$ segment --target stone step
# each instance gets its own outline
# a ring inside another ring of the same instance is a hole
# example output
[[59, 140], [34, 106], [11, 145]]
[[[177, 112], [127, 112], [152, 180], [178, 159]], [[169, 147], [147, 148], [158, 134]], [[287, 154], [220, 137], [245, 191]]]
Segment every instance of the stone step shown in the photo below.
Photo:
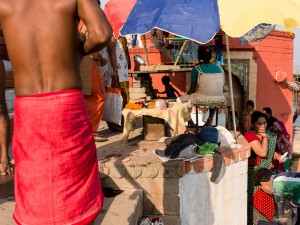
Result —
[[112, 198], [105, 198], [103, 207], [102, 211], [97, 218], [94, 223], [94, 225], [112, 225], [116, 224], [129, 225], [137, 225], [139, 220], [143, 213], [143, 189], [127, 189], [122, 193]]
[[[134, 189], [130, 190], [126, 190], [121, 194], [115, 197], [111, 198], [104, 198], [104, 204], [103, 208], [101, 212], [95, 220], [94, 225], [115, 225], [116, 223], [124, 225], [137, 225], [139, 220], [143, 213], [143, 191], [140, 189]], [[5, 196], [8, 198], [2, 199], [0, 197], [0, 225], [14, 225], [15, 223], [12, 217], [14, 211], [15, 205], [15, 201], [14, 197], [9, 197]]]

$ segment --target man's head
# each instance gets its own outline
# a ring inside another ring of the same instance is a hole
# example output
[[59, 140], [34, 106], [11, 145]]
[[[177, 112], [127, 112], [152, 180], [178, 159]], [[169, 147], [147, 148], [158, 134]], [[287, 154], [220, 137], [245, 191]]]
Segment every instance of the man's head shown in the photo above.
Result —
[[271, 187], [271, 183], [270, 179], [273, 174], [272, 175], [272, 171], [266, 168], [260, 168], [254, 172], [253, 179], [253, 185], [258, 186], [265, 192], [269, 194], [272, 194]]
[[272, 115], [272, 111], [270, 107], [265, 107], [264, 106], [263, 111], [267, 116], [269, 119]]
[[198, 59], [201, 64], [201, 62], [205, 63], [209, 63], [212, 57], [212, 50], [207, 46], [199, 46], [198, 49]]
[[170, 77], [168, 76], [163, 76], [161, 80], [164, 85], [171, 83], [170, 82]]
[[254, 102], [252, 100], [248, 100], [246, 104], [247, 110], [250, 111], [248, 110], [253, 110], [254, 108]]

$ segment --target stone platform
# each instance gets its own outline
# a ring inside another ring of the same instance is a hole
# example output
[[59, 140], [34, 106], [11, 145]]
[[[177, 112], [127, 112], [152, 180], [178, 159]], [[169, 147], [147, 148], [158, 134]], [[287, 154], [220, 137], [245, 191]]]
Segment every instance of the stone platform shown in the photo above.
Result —
[[[250, 147], [241, 134], [237, 139], [238, 143], [244, 146], [240, 149], [221, 148], [221, 150], [224, 160], [222, 167], [220, 176], [215, 183], [210, 182], [210, 177], [212, 173], [213, 163], [212, 156], [204, 157], [193, 162], [177, 161], [168, 161], [164, 162], [155, 154], [155, 150], [164, 148], [166, 144], [155, 141], [146, 141], [142, 139], [142, 129], [134, 129], [131, 134], [128, 143], [124, 143], [119, 135], [114, 136], [114, 133], [107, 133], [103, 131], [109, 137], [110, 141], [97, 144], [98, 148], [99, 170], [103, 187], [117, 187], [121, 189], [143, 189], [143, 211], [144, 215], [155, 215], [176, 218], [176, 224], [189, 225], [202, 225], [224, 224], [222, 221], [226, 216], [226, 224], [246, 224], [247, 218], [246, 208], [247, 204], [247, 159], [250, 155]], [[239, 211], [239, 217], [235, 214]]]

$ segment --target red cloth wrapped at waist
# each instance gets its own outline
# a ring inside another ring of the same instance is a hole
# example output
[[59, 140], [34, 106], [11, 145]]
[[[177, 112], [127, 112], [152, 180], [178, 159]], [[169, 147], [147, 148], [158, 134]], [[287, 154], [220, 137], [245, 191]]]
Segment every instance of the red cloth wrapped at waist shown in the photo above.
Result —
[[73, 224], [87, 224], [93, 221], [102, 208], [103, 198], [98, 172], [96, 148], [93, 139], [91, 127], [87, 117], [87, 110], [82, 93], [78, 90], [68, 90], [56, 92], [15, 98], [15, 107], [13, 149], [15, 163], [16, 167], [15, 182], [16, 207], [15, 209], [14, 218], [17, 224], [30, 224], [34, 225], [41, 224], [46, 225], [54, 224], [58, 225]]

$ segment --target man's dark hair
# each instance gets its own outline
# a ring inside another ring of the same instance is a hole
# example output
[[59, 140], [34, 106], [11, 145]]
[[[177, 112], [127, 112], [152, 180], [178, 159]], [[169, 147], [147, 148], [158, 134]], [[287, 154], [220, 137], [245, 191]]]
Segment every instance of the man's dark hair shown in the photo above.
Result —
[[272, 115], [272, 111], [270, 107], [264, 107], [263, 110], [269, 114], [270, 114], [271, 117]]
[[250, 105], [250, 106], [254, 107], [254, 102], [252, 100], [248, 100], [246, 103], [246, 105]]
[[212, 57], [212, 50], [207, 46], [199, 46], [198, 49], [198, 57], [199, 63], [203, 62], [204, 63], [209, 63], [209, 62]]
[[259, 183], [261, 182], [268, 182], [273, 174], [272, 171], [266, 168], [261, 168], [259, 169], [254, 172], [253, 179], [253, 185], [258, 186], [262, 185]]

